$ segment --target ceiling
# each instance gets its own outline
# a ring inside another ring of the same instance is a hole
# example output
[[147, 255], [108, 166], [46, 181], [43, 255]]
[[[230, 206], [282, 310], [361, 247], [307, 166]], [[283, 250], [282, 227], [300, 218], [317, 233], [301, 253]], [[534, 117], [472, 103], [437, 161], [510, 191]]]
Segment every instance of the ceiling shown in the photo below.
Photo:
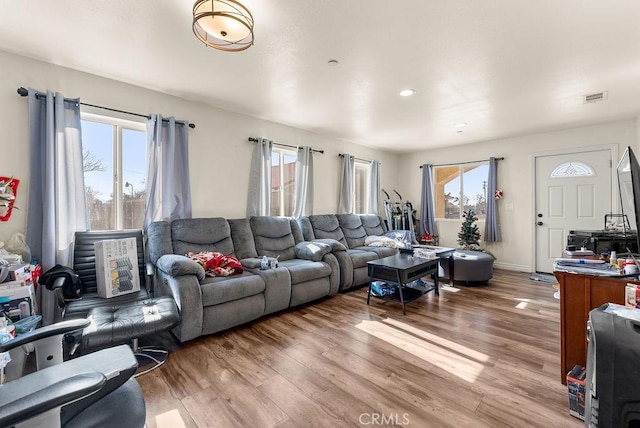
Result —
[[[402, 152], [483, 141], [634, 117], [640, 113], [640, 0], [561, 0], [398, 0], [241, 0], [255, 18], [255, 45], [244, 52], [232, 53], [206, 48], [191, 32], [191, 0], [0, 0], [0, 49], [202, 102], [226, 109], [369, 146]], [[607, 90], [608, 100], [593, 104], [583, 104], [582, 95]], [[413, 97], [401, 98], [397, 93], [407, 87], [417, 91]], [[460, 134], [453, 124], [467, 122]], [[331, 68], [327, 63], [334, 58], [340, 65]]]

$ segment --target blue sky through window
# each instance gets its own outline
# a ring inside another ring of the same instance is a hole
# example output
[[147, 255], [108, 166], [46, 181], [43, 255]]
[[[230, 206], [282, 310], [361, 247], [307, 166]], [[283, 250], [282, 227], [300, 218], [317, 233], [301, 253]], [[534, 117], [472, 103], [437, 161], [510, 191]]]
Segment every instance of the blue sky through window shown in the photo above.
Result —
[[[85, 172], [85, 186], [91, 188], [96, 193], [96, 198], [105, 201], [111, 200], [113, 193], [114, 169], [114, 125], [91, 121], [82, 120], [82, 129], [83, 151], [89, 152], [95, 161], [99, 162], [104, 170]], [[123, 147], [122, 172], [123, 193], [131, 196], [132, 188], [123, 186], [127, 182], [132, 183], [134, 195], [145, 189], [146, 173], [146, 135], [144, 131], [133, 130], [124, 128], [122, 132]]]
[[483, 189], [483, 185], [487, 185], [489, 165], [488, 164], [484, 164], [464, 173], [464, 194], [470, 198], [470, 202], [475, 202], [475, 196], [480, 195], [485, 196], [485, 189]]

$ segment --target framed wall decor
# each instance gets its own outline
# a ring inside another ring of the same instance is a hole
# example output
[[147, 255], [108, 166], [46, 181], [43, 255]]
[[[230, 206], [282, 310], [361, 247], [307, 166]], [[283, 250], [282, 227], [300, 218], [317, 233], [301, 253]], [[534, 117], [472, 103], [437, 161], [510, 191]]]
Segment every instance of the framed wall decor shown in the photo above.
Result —
[[12, 177], [4, 177], [0, 176], [0, 222], [8, 221], [13, 210], [19, 182], [19, 180]]

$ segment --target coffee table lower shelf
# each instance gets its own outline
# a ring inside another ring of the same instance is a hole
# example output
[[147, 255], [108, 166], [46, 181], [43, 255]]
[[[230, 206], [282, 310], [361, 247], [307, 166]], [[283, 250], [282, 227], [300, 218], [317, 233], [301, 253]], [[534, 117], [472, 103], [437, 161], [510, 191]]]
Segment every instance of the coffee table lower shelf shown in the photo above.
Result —
[[403, 285], [402, 291], [403, 295], [401, 299], [399, 288], [396, 286], [395, 292], [390, 294], [382, 295], [378, 294], [370, 288], [370, 296], [379, 299], [383, 300], [404, 301], [404, 303], [408, 303], [413, 301], [427, 293], [435, 290], [435, 285], [426, 282], [424, 286], [416, 285]]

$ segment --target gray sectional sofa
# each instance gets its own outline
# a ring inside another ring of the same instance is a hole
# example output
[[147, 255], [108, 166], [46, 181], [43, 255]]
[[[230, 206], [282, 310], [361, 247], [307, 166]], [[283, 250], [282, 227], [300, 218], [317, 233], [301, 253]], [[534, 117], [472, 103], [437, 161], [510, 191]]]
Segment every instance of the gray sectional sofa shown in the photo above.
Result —
[[365, 239], [369, 236], [380, 236], [387, 232], [387, 228], [381, 217], [374, 215], [366, 215], [344, 214], [338, 215], [328, 214], [324, 215], [314, 215], [298, 219], [305, 240], [327, 243], [336, 247], [335, 240], [344, 247], [344, 251], [333, 251], [340, 265], [340, 291], [344, 291], [356, 286], [366, 284], [369, 278], [367, 267], [367, 262], [396, 254], [398, 250], [393, 248], [365, 246]]
[[[380, 217], [351, 215], [340, 216], [326, 215], [295, 220], [281, 217], [260, 216], [244, 219], [204, 218], [154, 222], [146, 230], [148, 258], [155, 270], [155, 295], [171, 295], [175, 300], [181, 312], [181, 323], [172, 331], [181, 342], [221, 331], [256, 319], [262, 316], [316, 300], [367, 282], [366, 262], [398, 252], [394, 249], [363, 247], [367, 234], [383, 234], [386, 229]], [[189, 252], [197, 253], [202, 251], [214, 251], [233, 256], [239, 259], [244, 269], [243, 274], [225, 277], [207, 277], [201, 265], [184, 256]], [[278, 268], [260, 270], [262, 256], [278, 259]]]

